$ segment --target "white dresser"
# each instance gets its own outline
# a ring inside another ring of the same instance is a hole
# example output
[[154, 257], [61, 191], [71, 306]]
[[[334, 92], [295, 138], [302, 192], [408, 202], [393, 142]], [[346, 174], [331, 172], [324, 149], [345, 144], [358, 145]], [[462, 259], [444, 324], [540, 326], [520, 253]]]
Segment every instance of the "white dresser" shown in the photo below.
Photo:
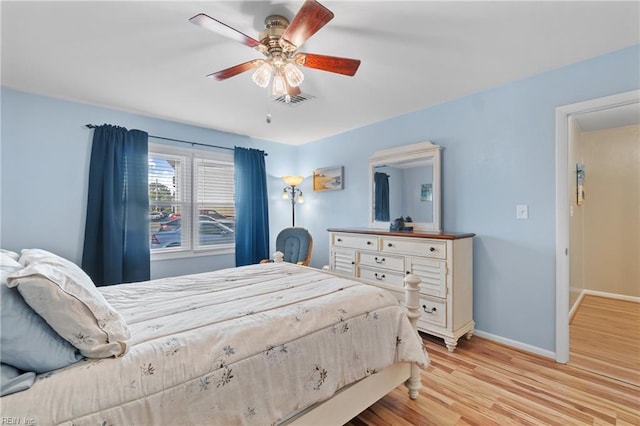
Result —
[[410, 232], [394, 232], [366, 228], [328, 229], [330, 236], [330, 269], [335, 272], [360, 278], [392, 291], [401, 299], [404, 275], [412, 273], [421, 278], [420, 289], [420, 304], [422, 308], [422, 315], [418, 320], [418, 329], [426, 333], [443, 338], [449, 351], [453, 352], [460, 337], [464, 335], [470, 340], [474, 330], [473, 311], [473, 238], [475, 234], [470, 233], [464, 234]]

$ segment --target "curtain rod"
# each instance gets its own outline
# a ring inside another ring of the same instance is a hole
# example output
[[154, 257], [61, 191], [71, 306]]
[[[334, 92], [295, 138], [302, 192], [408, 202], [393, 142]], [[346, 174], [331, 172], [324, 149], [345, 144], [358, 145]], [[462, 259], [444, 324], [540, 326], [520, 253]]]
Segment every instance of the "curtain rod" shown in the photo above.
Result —
[[[224, 147], [225, 146], [212, 145], [195, 142], [164, 137], [151, 135], [148, 135], [148, 137], [158, 139], [177, 142], [182, 143], [201, 146], [230, 150], [234, 151], [234, 148]], [[93, 129], [99, 126], [98, 125], [90, 124], [86, 124], [86, 128]], [[268, 153], [264, 152], [264, 155], [268, 157]]]

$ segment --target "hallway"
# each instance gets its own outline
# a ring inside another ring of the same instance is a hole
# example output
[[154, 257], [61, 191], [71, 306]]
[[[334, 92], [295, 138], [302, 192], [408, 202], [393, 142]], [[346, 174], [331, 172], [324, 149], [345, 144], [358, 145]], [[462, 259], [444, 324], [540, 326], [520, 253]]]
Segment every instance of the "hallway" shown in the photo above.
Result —
[[570, 323], [570, 365], [579, 368], [619, 380], [640, 387], [640, 303], [591, 295], [585, 295]]

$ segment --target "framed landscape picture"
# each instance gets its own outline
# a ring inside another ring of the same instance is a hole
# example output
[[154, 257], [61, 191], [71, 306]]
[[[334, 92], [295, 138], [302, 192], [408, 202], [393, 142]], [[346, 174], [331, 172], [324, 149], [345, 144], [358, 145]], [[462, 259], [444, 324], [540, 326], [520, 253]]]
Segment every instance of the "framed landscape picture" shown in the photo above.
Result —
[[328, 167], [314, 170], [313, 175], [313, 191], [341, 190], [344, 188], [343, 179], [343, 166], [338, 166], [334, 167]]
[[422, 184], [421, 187], [421, 201], [432, 201], [432, 184]]

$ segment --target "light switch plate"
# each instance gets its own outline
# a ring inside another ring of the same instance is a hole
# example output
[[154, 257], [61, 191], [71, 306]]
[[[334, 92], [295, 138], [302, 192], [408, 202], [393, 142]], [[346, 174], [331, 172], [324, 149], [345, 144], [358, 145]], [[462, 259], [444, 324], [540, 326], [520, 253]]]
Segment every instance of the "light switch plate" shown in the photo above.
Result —
[[516, 205], [516, 218], [519, 219], [528, 219], [528, 205], [524, 204], [518, 204], [520, 205]]

